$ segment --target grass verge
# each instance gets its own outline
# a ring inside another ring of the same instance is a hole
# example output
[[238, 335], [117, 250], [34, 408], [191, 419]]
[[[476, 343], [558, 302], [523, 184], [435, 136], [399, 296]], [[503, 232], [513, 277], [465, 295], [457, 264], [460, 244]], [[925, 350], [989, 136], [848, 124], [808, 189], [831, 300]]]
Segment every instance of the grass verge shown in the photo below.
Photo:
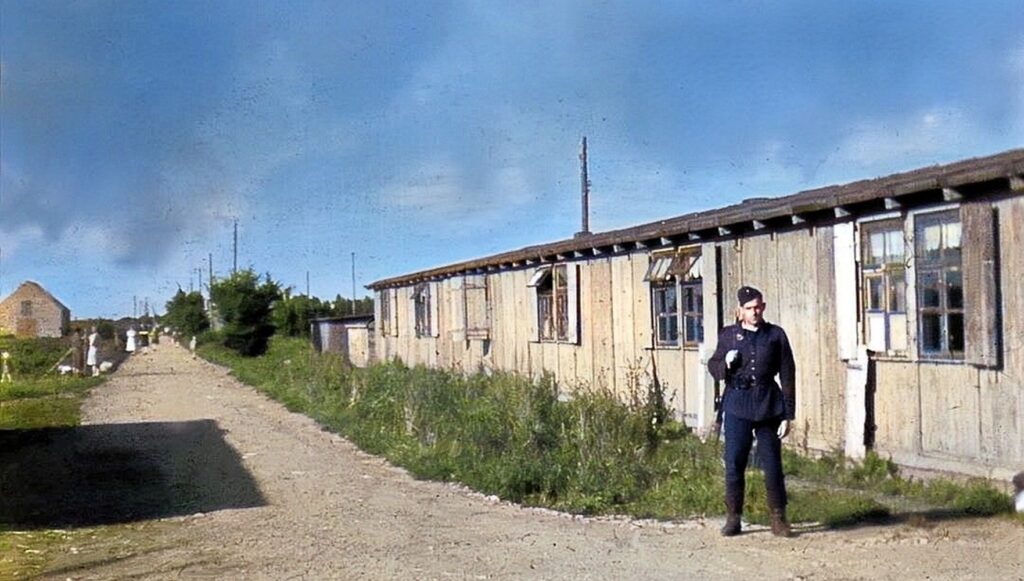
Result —
[[[723, 480], [720, 444], [701, 442], [676, 422], [660, 420], [666, 416], [659, 392], [634, 384], [626, 403], [605, 390], [583, 388], [571, 401], [560, 401], [552, 378], [532, 381], [506, 373], [467, 376], [423, 367], [410, 368], [393, 362], [362, 369], [347, 368], [337, 357], [314, 355], [305, 341], [274, 337], [266, 356], [245, 359], [213, 343], [200, 347], [203, 357], [231, 368], [237, 378], [352, 440], [366, 451], [383, 456], [420, 478], [461, 482], [477, 490], [517, 502], [586, 514], [626, 514], [638, 517], [675, 519], [723, 513]], [[815, 460], [786, 453], [787, 472], [802, 484], [791, 488], [789, 512], [791, 519], [840, 526], [888, 517], [892, 510], [878, 498], [885, 495], [914, 495], [932, 506], [961, 514], [988, 515], [1010, 511], [1009, 497], [981, 482], [964, 486], [942, 480], [926, 484], [900, 478], [893, 465], [875, 457], [855, 467], [831, 457]], [[767, 510], [761, 473], [750, 471], [745, 518], [764, 523]]]

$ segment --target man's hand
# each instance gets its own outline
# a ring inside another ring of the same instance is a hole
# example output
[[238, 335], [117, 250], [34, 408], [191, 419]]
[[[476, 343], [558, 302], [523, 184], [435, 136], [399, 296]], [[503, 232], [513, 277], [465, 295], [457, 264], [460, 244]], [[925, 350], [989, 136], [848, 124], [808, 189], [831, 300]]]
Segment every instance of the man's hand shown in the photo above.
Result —
[[737, 350], [733, 349], [728, 351], [725, 356], [724, 360], [728, 368], [733, 368], [738, 362], [738, 356], [739, 354]]
[[777, 434], [780, 439], [784, 438], [788, 435], [790, 428], [790, 420], [782, 419], [777, 429]]

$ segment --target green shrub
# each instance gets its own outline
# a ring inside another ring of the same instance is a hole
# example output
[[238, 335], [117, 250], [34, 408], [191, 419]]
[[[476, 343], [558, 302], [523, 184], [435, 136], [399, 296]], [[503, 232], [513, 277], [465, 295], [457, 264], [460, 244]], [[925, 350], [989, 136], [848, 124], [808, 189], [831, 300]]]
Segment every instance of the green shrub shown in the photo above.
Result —
[[268, 340], [275, 330], [270, 318], [273, 305], [280, 297], [279, 285], [267, 276], [261, 284], [259, 276], [250, 270], [237, 272], [226, 278], [217, 280], [210, 288], [211, 298], [224, 322], [223, 333], [225, 346], [244, 356], [255, 356], [263, 354], [267, 350]]

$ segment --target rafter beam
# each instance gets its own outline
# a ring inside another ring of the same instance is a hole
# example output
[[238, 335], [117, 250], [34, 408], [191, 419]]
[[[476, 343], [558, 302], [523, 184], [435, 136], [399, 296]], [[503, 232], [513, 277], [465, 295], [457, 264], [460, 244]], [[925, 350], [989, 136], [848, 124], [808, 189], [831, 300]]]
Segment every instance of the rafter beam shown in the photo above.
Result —
[[903, 206], [899, 201], [892, 197], [885, 197], [884, 200], [884, 205], [885, 209], [890, 210], [894, 210], [899, 209]]
[[942, 189], [943, 200], [949, 202], [962, 200], [963, 196], [961, 192], [953, 188], [946, 187]]
[[754, 230], [761, 230], [765, 228], [766, 228], [766, 226], [764, 222], [757, 220], [753, 220], [752, 222], [752, 226]]
[[727, 227], [719, 226], [717, 229], [719, 235], [722, 236], [726, 236], [732, 234], [732, 232], [731, 228]]
[[661, 245], [666, 246], [671, 246], [673, 243], [671, 239], [666, 237], [661, 237], [660, 240]]
[[799, 215], [795, 214], [791, 215], [791, 220], [792, 224], [796, 225], [801, 224], [806, 222], [805, 218]]
[[845, 208], [841, 206], [834, 207], [834, 214], [836, 218], [842, 218], [847, 217], [851, 215], [850, 211]]
[[603, 254], [603, 251], [596, 247], [591, 249], [593, 255], [596, 256]]
[[613, 244], [613, 252], [616, 253], [620, 253], [625, 251], [625, 247], [623, 245], [617, 244]]
[[688, 240], [693, 241], [697, 241], [702, 239], [701, 235], [699, 233], [691, 232], [687, 234], [687, 236]]
[[635, 241], [635, 248], [638, 249], [645, 249], [649, 247], [643, 242], [641, 241]]

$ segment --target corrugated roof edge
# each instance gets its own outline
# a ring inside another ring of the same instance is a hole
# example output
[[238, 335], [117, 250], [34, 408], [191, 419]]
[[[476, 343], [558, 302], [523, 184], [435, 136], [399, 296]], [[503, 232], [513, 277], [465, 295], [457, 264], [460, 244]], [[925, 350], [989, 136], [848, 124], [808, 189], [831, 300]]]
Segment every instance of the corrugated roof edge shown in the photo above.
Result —
[[[379, 280], [368, 284], [366, 288], [375, 290], [464, 273], [495, 270], [502, 266], [517, 267], [545, 261], [547, 257], [580, 258], [608, 253], [616, 253], [634, 250], [648, 240], [659, 240], [677, 244], [681, 242], [666, 239], [688, 235], [693, 242], [730, 236], [735, 225], [750, 223], [754, 230], [765, 228], [768, 221], [787, 218], [796, 224], [801, 215], [833, 210], [838, 218], [843, 208], [868, 203], [908, 196], [927, 191], [961, 187], [971, 184], [1024, 175], [1024, 149], [1014, 149], [990, 156], [973, 158], [942, 165], [935, 165], [881, 177], [812, 189], [777, 198], [755, 198], [713, 210], [692, 213], [626, 228], [556, 241]], [[711, 230], [718, 233], [712, 236], [697, 235], [698, 232]], [[634, 249], [618, 248], [632, 243]]]

